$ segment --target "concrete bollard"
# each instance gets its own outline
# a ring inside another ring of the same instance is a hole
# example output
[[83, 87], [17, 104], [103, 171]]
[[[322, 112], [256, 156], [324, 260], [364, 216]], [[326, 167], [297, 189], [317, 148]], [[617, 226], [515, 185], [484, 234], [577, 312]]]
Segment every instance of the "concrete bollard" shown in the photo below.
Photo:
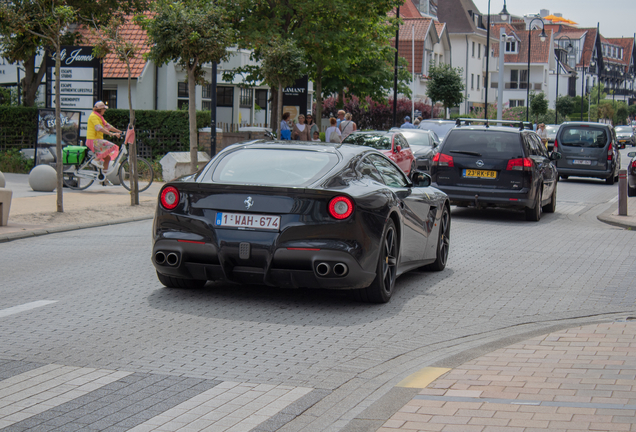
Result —
[[5, 188], [6, 183], [5, 180], [4, 174], [0, 171], [0, 188]]
[[55, 190], [57, 185], [57, 174], [55, 169], [48, 165], [38, 165], [31, 170], [28, 181], [33, 191], [46, 192], [51, 192]]
[[6, 226], [8, 223], [9, 214], [11, 205], [12, 191], [4, 188], [0, 188], [0, 226]]
[[628, 191], [627, 170], [621, 169], [619, 172], [618, 192], [619, 216], [628, 216]]

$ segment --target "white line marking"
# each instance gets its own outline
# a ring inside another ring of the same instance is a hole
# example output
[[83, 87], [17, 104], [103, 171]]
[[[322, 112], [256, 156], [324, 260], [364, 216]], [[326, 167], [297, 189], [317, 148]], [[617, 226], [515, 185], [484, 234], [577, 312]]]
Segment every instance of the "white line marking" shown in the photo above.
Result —
[[43, 300], [39, 300], [41, 301], [36, 301], [17, 306], [12, 307], [0, 310], [0, 318], [15, 314], [36, 308], [48, 305], [49, 304], [55, 303], [58, 301]]

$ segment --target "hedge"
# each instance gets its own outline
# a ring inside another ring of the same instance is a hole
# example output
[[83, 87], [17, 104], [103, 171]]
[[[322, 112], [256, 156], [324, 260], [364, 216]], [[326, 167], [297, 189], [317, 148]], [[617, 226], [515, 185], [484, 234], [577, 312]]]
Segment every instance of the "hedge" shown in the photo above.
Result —
[[[152, 159], [159, 157], [170, 151], [187, 151], [189, 147], [188, 111], [170, 111], [136, 110], [135, 114], [136, 122], [136, 137], [140, 156]], [[37, 137], [37, 108], [13, 107], [0, 107], [0, 150], [28, 148], [33, 148]], [[129, 119], [129, 111], [121, 109], [108, 109], [105, 114], [106, 120], [119, 129], [123, 130], [127, 127]], [[210, 127], [210, 111], [197, 111], [197, 128]]]

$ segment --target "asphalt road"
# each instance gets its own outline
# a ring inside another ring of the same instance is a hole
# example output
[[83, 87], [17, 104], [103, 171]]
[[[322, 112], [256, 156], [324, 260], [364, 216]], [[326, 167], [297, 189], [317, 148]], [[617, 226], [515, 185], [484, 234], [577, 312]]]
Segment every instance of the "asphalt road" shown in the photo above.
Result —
[[[13, 373], [52, 364], [119, 371], [147, 376], [176, 376], [195, 380], [198, 386], [221, 382], [280, 385], [311, 390], [313, 397], [301, 411], [278, 416], [280, 431], [319, 430], [341, 430], [362, 411], [389, 392], [398, 381], [426, 365], [452, 367], [484, 350], [556, 328], [580, 325], [608, 315], [630, 313], [636, 309], [636, 233], [603, 224], [595, 219], [615, 201], [616, 189], [597, 180], [570, 179], [559, 183], [557, 213], [543, 215], [539, 223], [526, 222], [522, 211], [452, 209], [451, 251], [447, 268], [442, 273], [412, 272], [399, 278], [393, 299], [386, 306], [355, 303], [339, 292], [292, 290], [210, 283], [201, 290], [166, 289], [158, 281], [150, 261], [150, 221], [74, 231], [0, 244], [0, 380], [4, 365], [22, 365]], [[30, 430], [23, 419], [6, 430]], [[95, 430], [123, 430], [146, 421], [140, 417], [126, 427]], [[624, 149], [623, 166], [628, 160]]]

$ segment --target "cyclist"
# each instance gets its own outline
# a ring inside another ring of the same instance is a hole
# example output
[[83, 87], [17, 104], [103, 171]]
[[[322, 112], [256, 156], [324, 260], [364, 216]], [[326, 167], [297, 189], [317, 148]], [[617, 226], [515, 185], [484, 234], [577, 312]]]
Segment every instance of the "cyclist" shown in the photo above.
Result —
[[87, 147], [93, 151], [96, 155], [95, 159], [91, 163], [102, 170], [105, 175], [109, 175], [117, 164], [113, 164], [109, 169], [109, 164], [111, 160], [115, 160], [119, 152], [119, 147], [115, 144], [104, 139], [104, 133], [119, 138], [122, 132], [105, 121], [103, 114], [108, 107], [103, 101], [97, 101], [94, 106], [93, 111], [88, 118], [86, 142]]

